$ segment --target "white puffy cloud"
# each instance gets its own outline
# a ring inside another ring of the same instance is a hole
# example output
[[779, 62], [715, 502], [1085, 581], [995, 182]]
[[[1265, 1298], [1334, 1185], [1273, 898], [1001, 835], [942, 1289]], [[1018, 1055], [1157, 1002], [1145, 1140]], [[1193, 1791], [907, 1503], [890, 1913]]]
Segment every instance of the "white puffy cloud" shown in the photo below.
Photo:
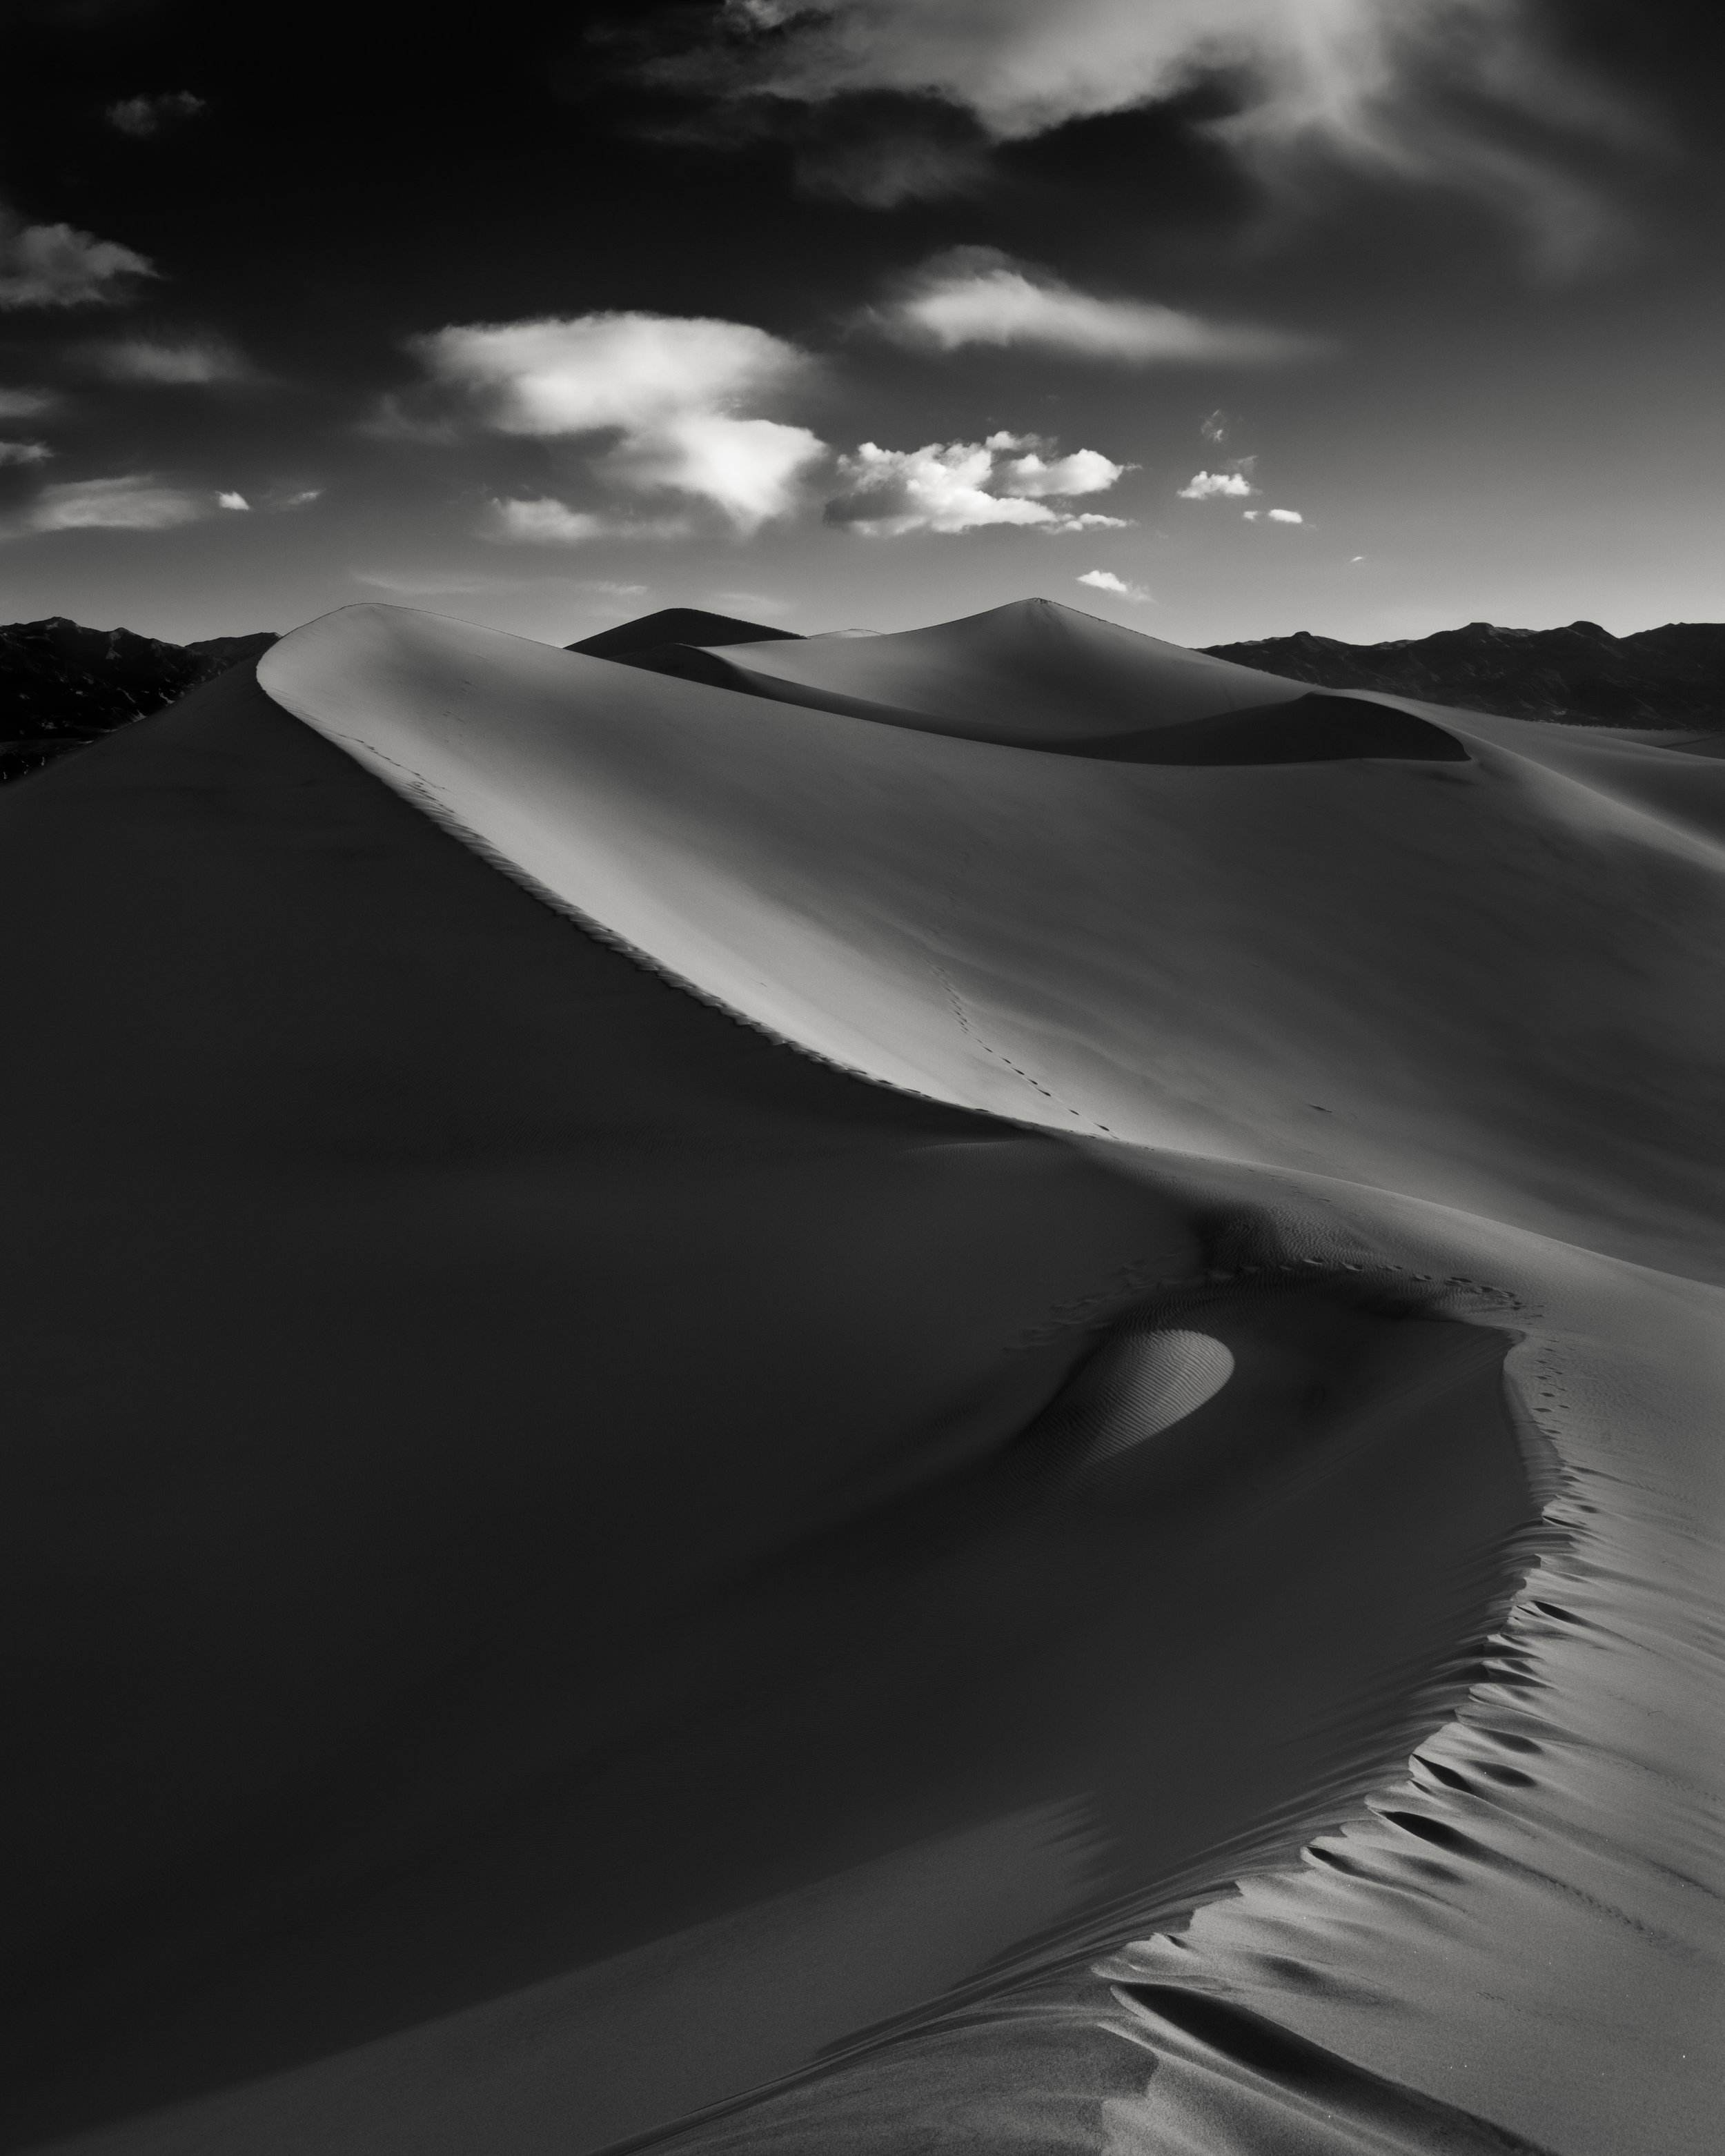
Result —
[[184, 524], [206, 513], [207, 501], [182, 490], [157, 485], [147, 476], [139, 475], [67, 482], [45, 487], [24, 512], [18, 528], [35, 533], [76, 529], [161, 530]]
[[490, 326], [454, 326], [413, 340], [413, 347], [435, 380], [474, 397], [491, 425], [506, 433], [543, 437], [576, 435], [612, 430], [636, 433], [693, 412], [724, 409], [787, 382], [808, 363], [795, 347], [754, 326], [717, 320], [613, 312]]
[[1297, 526], [1304, 523], [1302, 513], [1283, 508], [1272, 508], [1265, 511], [1250, 510], [1243, 512], [1244, 521], [1266, 521], [1276, 524]]
[[415, 340], [413, 346], [434, 382], [465, 399], [484, 424], [502, 433], [549, 439], [612, 434], [619, 438], [603, 469], [612, 481], [635, 492], [677, 491], [712, 503], [744, 532], [795, 507], [800, 475], [824, 453], [824, 445], [808, 429], [737, 410], [786, 387], [810, 363], [798, 349], [753, 326], [711, 319], [605, 313], [493, 326], [454, 326]]
[[1080, 451], [1050, 465], [1040, 454], [1048, 444], [1003, 433], [978, 444], [930, 444], [912, 450], [889, 450], [867, 441], [839, 463], [848, 491], [826, 505], [827, 521], [871, 536], [894, 537], [920, 531], [954, 534], [992, 526], [1013, 526], [1059, 535], [1124, 527], [1127, 521], [1094, 512], [1076, 512], [1062, 506], [1065, 499], [1104, 490], [1117, 482], [1126, 469], [1095, 452]]
[[151, 96], [140, 95], [113, 103], [106, 109], [105, 118], [117, 131], [138, 139], [154, 135], [164, 123], [192, 116], [205, 109], [206, 101], [191, 92], [183, 90]]
[[606, 464], [607, 472], [639, 491], [666, 490], [701, 497], [717, 505], [740, 531], [752, 531], [765, 521], [788, 514], [797, 506], [798, 480], [809, 465], [825, 455], [825, 444], [807, 429], [764, 419], [733, 418], [720, 413], [688, 413], [629, 437]]
[[1211, 472], [1204, 469], [1198, 472], [1186, 485], [1178, 490], [1178, 499], [1199, 501], [1223, 498], [1242, 498], [1250, 496], [1257, 491], [1243, 470]]
[[0, 467], [32, 465], [45, 461], [55, 454], [49, 445], [35, 439], [21, 441], [0, 439]]
[[82, 357], [91, 370], [112, 382], [149, 387], [208, 386], [254, 381], [257, 374], [250, 362], [224, 338], [206, 336], [172, 341], [140, 336], [85, 346]]
[[1153, 301], [1096, 297], [1078, 291], [1047, 271], [1014, 261], [995, 249], [963, 247], [933, 259], [913, 275], [901, 296], [871, 316], [882, 329], [901, 341], [950, 351], [966, 346], [1026, 346], [1131, 364], [1193, 361], [1261, 362], [1306, 356], [1322, 348], [1318, 341], [1251, 326], [1219, 324]]
[[1152, 595], [1146, 588], [1127, 582], [1113, 572], [1102, 570], [1093, 570], [1079, 575], [1076, 580], [1078, 583], [1140, 603], [1150, 601]]
[[130, 296], [135, 280], [157, 275], [148, 259], [117, 243], [100, 239], [67, 224], [27, 225], [12, 211], [0, 205], [0, 309], [66, 307], [90, 304], [116, 304]]
[[995, 141], [1024, 140], [1073, 121], [1171, 99], [1219, 70], [1240, 90], [1243, 106], [1213, 131], [1259, 165], [1310, 148], [1398, 177], [1466, 190], [1494, 201], [1522, 222], [1553, 263], [1585, 251], [1610, 223], [1595, 190], [1547, 150], [1518, 150], [1505, 140], [1505, 121], [1531, 123], [1548, 145], [1561, 132], [1581, 146], [1635, 139], [1644, 126], [1607, 86], [1581, 75], [1554, 50], [1534, 0], [1063, 0], [1056, 8], [1045, 0], [726, 0], [731, 38], [725, 64], [730, 86], [805, 105], [873, 90], [937, 100], [968, 110]]
[[236, 491], [227, 490], [218, 493], [217, 502], [218, 508], [228, 511], [249, 511], [251, 506], [244, 495]]

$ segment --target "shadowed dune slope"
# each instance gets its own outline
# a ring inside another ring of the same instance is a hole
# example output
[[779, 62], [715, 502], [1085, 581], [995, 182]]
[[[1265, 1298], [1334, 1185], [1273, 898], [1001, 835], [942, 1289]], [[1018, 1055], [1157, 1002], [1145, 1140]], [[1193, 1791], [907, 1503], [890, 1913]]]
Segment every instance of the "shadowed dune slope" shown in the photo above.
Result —
[[[9, 2148], [91, 2126], [95, 2146], [136, 2151], [488, 2153], [588, 2150], [807, 2064], [822, 2046], [929, 1999], [1050, 1926], [1152, 1882], [1209, 1876], [1285, 1819], [1343, 1803], [1429, 1718], [1501, 1594], [1504, 1549], [1532, 1508], [1500, 1394], [1501, 1334], [1433, 1319], [1399, 1290], [1283, 1265], [1252, 1285], [1249, 1208], [1222, 1277], [1204, 1214], [1035, 1132], [858, 1081], [742, 1028], [562, 920], [237, 675], [0, 803], [0, 879], [34, 930], [12, 966], [6, 1219], [11, 1621], [15, 1886], [5, 1943]], [[1063, 1406], [1097, 1327], [1163, 1293], [1184, 1297], [1168, 1342], [1138, 1337]], [[551, 653], [582, 681], [663, 683]]]
[[1216, 766], [1327, 762], [1366, 757], [1452, 762], [1468, 761], [1467, 752], [1453, 734], [1397, 707], [1368, 700], [1312, 693], [1274, 704], [1146, 731], [1059, 744], [1067, 752], [1123, 762]]
[[1708, 828], [1725, 803], [1725, 771], [1656, 749], [1555, 741], [1528, 722], [1440, 714], [1465, 762], [1363, 757], [1290, 765], [1163, 767], [1039, 753], [774, 706], [393, 608], [360, 608], [323, 619], [275, 647], [259, 670], [270, 694], [549, 891], [688, 983], [791, 1041], [897, 1086], [1050, 1128], [1349, 1178], [1636, 1255], [1671, 1251], [1710, 1276], [1719, 1263], [1712, 1214], [1725, 1199], [1717, 1120], [1725, 1081], [1725, 1008], [1716, 991], [1725, 860]]
[[82, 2156], [587, 2156], [624, 2145], [868, 2156], [947, 2146], [1041, 2156], [1437, 2156], [1449, 2149], [1712, 2156], [1721, 2015], [1717, 1550], [1724, 1070], [1725, 767], [1708, 760], [1394, 699], [1317, 701], [1037, 603], [911, 635], [721, 647], [755, 695], [388, 608], [352, 608], [295, 631], [259, 665], [0, 800], [0, 880], [37, 927], [14, 962], [6, 1286], [22, 1825], [6, 2145]]
[[716, 645], [778, 639], [797, 640], [795, 634], [696, 608], [665, 608], [598, 633], [566, 648], [585, 654], [642, 664], [645, 655], [666, 646]]
[[[1039, 744], [1173, 724], [1270, 701], [1282, 686], [1271, 675], [1139, 634], [1046, 600], [1029, 599], [934, 628], [871, 637], [813, 637], [791, 644], [726, 645], [717, 664], [757, 694], [795, 704], [985, 740]], [[1290, 682], [1287, 696], [1302, 695], [1305, 685]]]

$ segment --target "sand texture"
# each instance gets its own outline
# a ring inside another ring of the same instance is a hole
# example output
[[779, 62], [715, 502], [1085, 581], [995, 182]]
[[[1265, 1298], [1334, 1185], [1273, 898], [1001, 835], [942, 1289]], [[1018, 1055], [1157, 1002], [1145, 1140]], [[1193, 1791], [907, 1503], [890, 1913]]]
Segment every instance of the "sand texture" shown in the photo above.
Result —
[[0, 868], [16, 920], [8, 1236], [16, 1892], [4, 1948], [12, 2069], [0, 2146], [112, 2156], [575, 2156], [620, 2148], [1291, 2156], [1348, 2152], [1712, 2150], [1724, 2022], [1718, 1458], [1724, 1400], [1725, 767], [1706, 753], [1275, 679], [1031, 602], [909, 634], [715, 644], [680, 675], [382, 606], [348, 608], [0, 800]]

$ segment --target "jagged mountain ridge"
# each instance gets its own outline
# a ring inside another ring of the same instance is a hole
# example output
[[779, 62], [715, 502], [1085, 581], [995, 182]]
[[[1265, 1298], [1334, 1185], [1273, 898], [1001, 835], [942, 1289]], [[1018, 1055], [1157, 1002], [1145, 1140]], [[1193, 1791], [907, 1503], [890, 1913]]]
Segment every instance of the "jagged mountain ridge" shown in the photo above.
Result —
[[1205, 647], [1209, 655], [1326, 688], [1376, 690], [1513, 717], [1579, 724], [1651, 728], [1725, 726], [1725, 624], [1673, 624], [1618, 638], [1593, 622], [1546, 630], [1504, 629], [1481, 621], [1420, 639], [1358, 645], [1307, 633]]
[[119, 727], [167, 706], [191, 689], [244, 661], [254, 660], [278, 639], [273, 632], [214, 638], [178, 645], [119, 628], [101, 631], [61, 617], [53, 618], [0, 627], [0, 780], [23, 776]]

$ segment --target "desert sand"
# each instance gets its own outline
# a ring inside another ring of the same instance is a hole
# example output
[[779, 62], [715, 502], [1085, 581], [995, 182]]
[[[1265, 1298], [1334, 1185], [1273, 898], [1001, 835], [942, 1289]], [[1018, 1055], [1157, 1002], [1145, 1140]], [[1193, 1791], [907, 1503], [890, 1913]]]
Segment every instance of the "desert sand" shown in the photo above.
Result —
[[115, 2156], [576, 2156], [599, 2149], [1701, 2152], [1716, 2146], [1722, 2025], [1718, 1555], [1725, 769], [1690, 747], [1284, 683], [1036, 602], [910, 634], [691, 644], [683, 677], [391, 607], [350, 608], [0, 799], [0, 862], [15, 920], [8, 1359], [14, 1429], [15, 1870], [4, 2146]]

